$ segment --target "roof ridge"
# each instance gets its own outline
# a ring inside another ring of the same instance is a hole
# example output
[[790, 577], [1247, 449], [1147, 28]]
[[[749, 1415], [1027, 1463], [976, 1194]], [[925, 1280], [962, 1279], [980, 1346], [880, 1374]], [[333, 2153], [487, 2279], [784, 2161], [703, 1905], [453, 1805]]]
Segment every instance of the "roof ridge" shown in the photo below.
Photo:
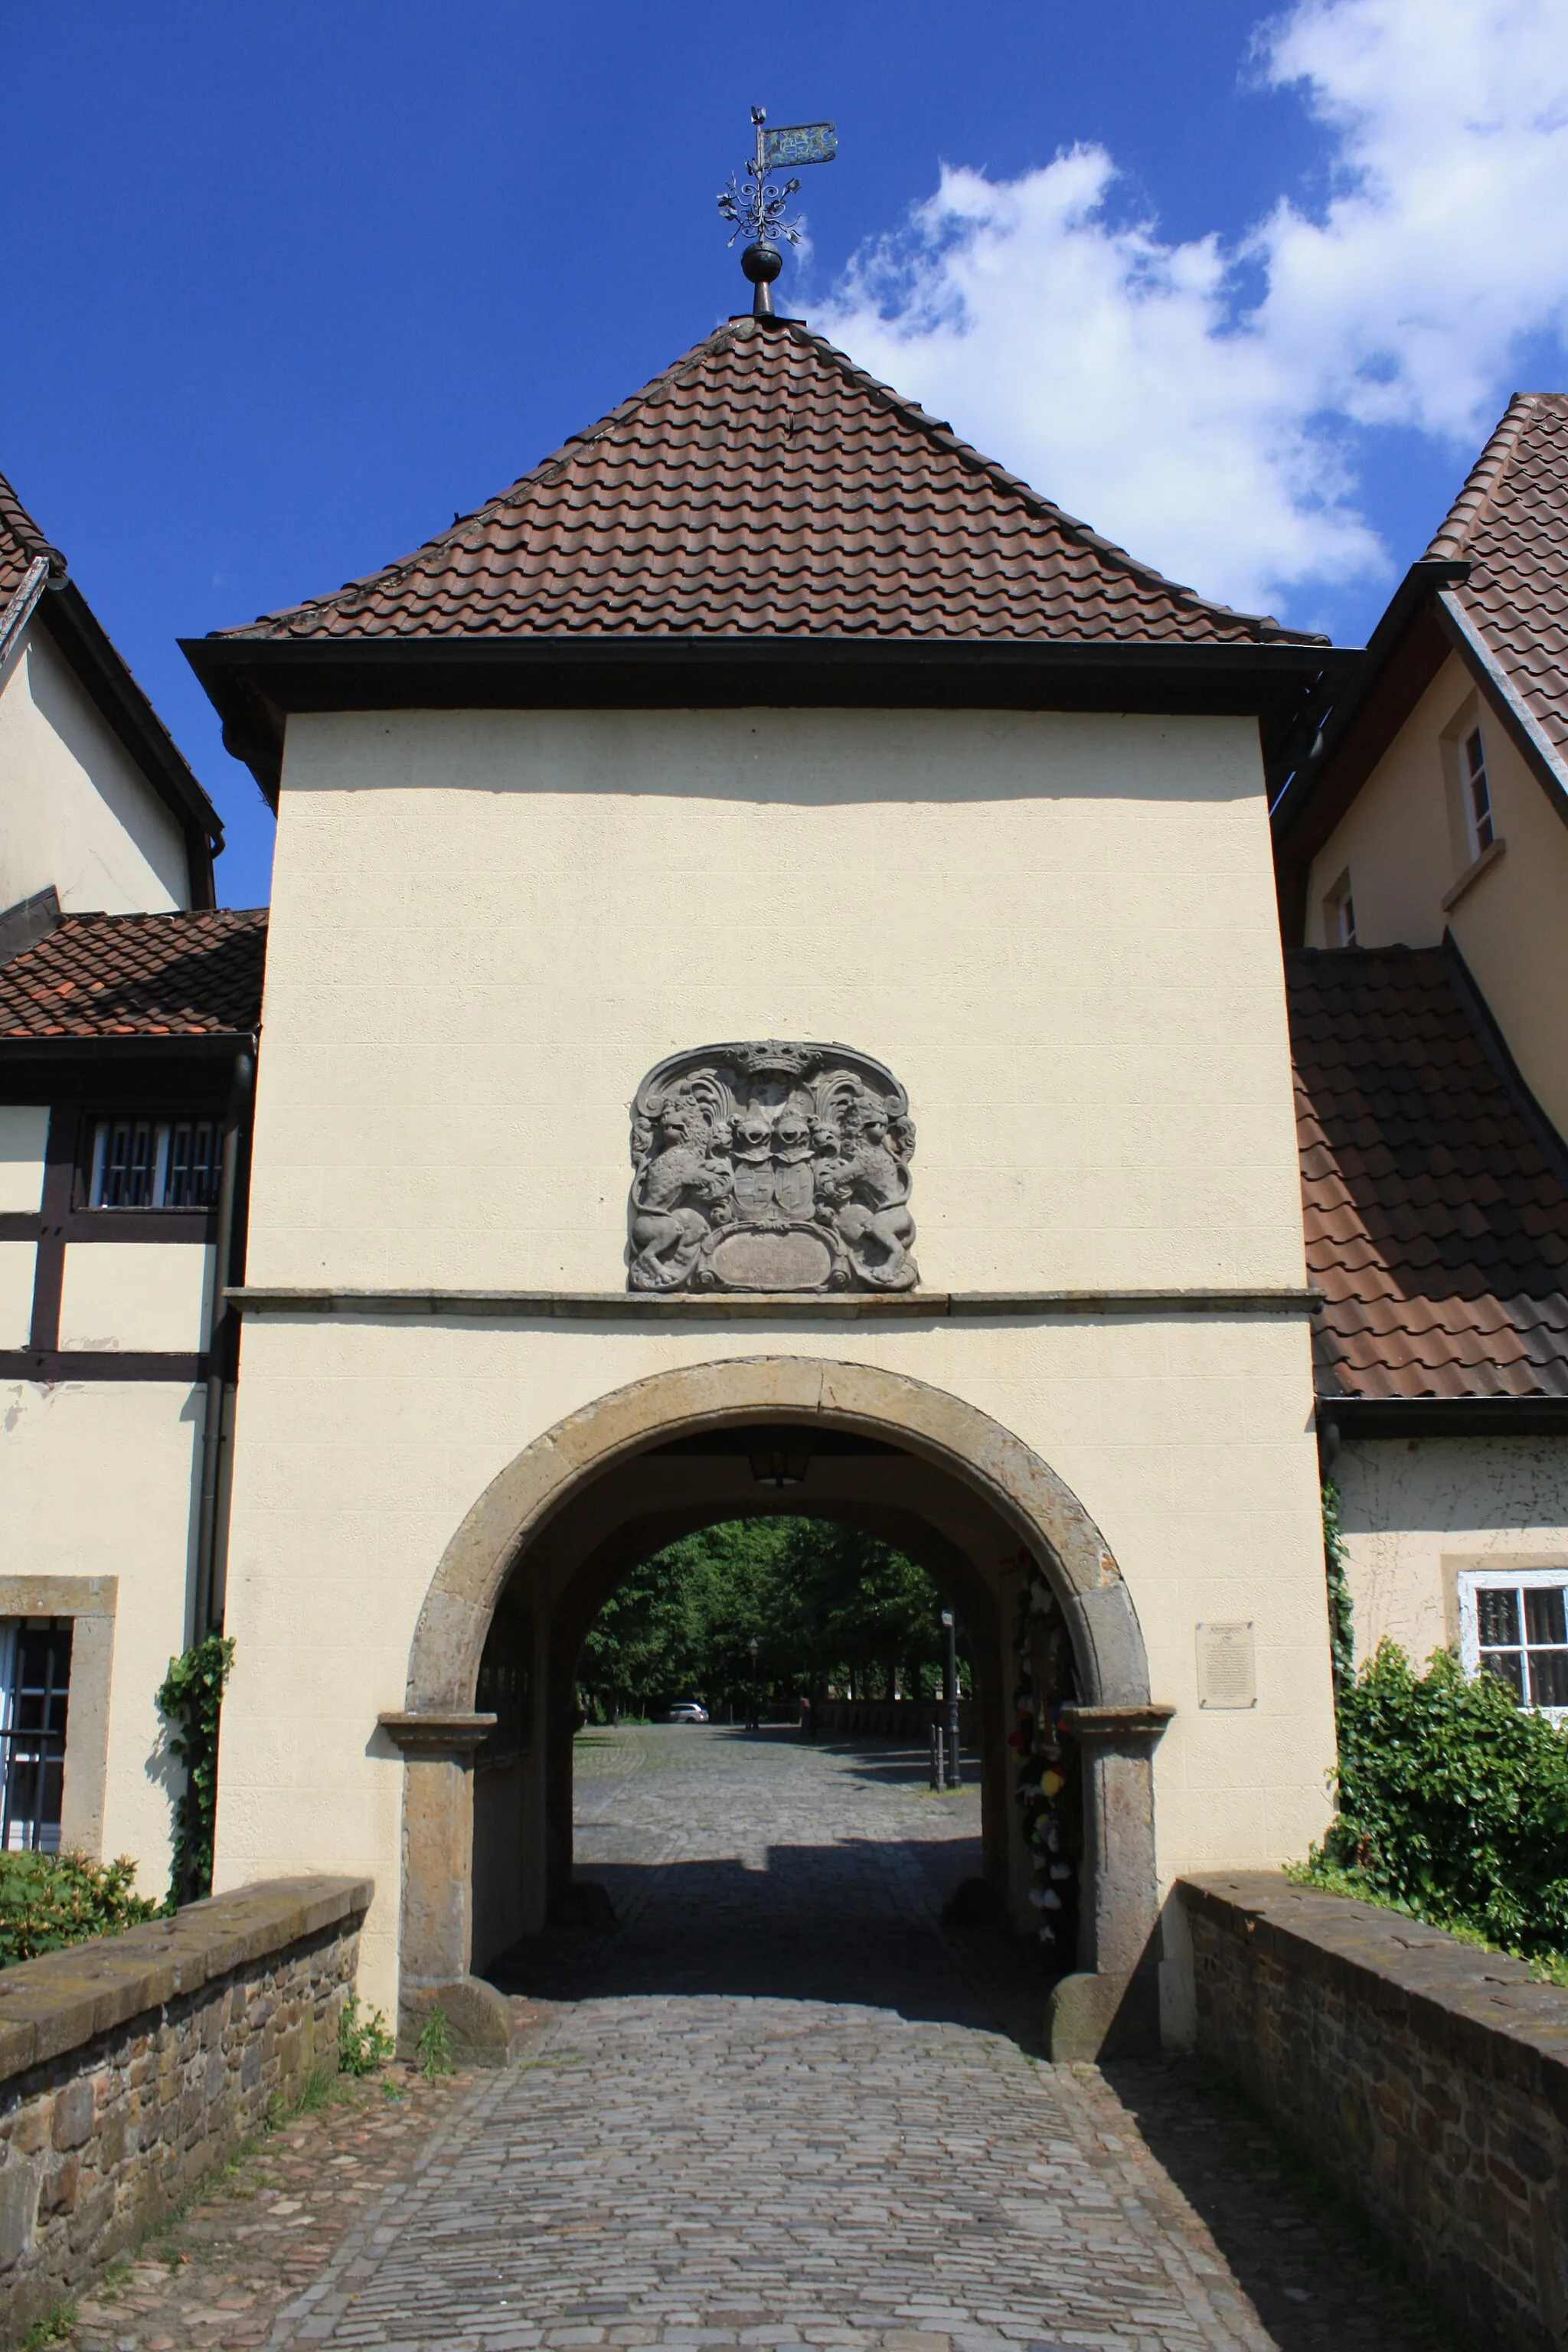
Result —
[[1055, 503], [1023, 478], [1017, 476], [956, 434], [950, 423], [936, 419], [919, 403], [871, 374], [839, 347], [801, 320], [786, 322], [826, 355], [847, 378], [904, 417], [950, 454], [1023, 501], [1034, 511], [1095, 551], [1110, 558], [1138, 580], [1194, 607], [1275, 629], [1306, 642], [1331, 642], [1327, 638], [1284, 631], [1275, 616], [1252, 614], [1209, 599], [1189, 585], [1177, 583]]
[[1526, 425], [1546, 395], [1516, 392], [1470, 469], [1444, 521], [1426, 551], [1427, 559], [1463, 558], [1470, 535], [1494, 502], [1496, 491], [1513, 457]]

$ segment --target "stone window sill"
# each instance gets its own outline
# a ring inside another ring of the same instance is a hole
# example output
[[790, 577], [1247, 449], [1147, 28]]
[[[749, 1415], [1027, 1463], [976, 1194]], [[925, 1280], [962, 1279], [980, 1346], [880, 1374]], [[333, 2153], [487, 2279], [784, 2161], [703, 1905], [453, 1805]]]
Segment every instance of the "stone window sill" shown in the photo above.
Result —
[[1499, 835], [1463, 870], [1441, 901], [1442, 909], [1447, 913], [1464, 898], [1479, 877], [1501, 858], [1506, 849], [1506, 840]]

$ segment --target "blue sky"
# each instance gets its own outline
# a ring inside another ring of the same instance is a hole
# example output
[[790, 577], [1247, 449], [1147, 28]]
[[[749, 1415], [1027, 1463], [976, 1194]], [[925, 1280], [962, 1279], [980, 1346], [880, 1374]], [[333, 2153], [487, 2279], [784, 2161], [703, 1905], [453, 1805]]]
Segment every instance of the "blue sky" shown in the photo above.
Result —
[[408, 550], [613, 404], [745, 299], [713, 194], [746, 151], [753, 100], [777, 121], [834, 116], [841, 158], [805, 176], [810, 249], [787, 266], [788, 302], [1072, 509], [1202, 589], [1359, 640], [1436, 522], [1512, 383], [1561, 386], [1568, 241], [1568, 61], [1561, 0], [1305, 0], [1260, 36], [1257, 6], [1128, 0], [1094, 10], [1048, 0], [800, 0], [787, 11], [483, 0], [0, 0], [0, 72], [17, 157], [6, 194], [7, 360], [0, 392], [0, 467], [53, 539], [210, 790], [230, 830], [219, 895], [242, 905], [266, 897], [271, 824], [174, 643], [324, 589]]

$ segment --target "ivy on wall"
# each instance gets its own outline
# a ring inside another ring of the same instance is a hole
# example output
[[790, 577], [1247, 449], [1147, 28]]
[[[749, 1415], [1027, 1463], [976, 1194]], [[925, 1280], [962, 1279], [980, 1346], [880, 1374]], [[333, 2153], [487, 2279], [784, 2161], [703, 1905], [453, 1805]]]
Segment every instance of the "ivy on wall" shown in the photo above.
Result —
[[1321, 1506], [1331, 1644], [1331, 1662], [1336, 1708], [1355, 1680], [1354, 1643], [1352, 1606], [1346, 1572], [1348, 1547], [1342, 1529], [1340, 1489], [1331, 1478], [1324, 1478], [1321, 1486]]
[[186, 1784], [177, 1812], [169, 1901], [170, 1909], [211, 1893], [216, 1801], [218, 1735], [223, 1691], [234, 1661], [235, 1639], [214, 1632], [174, 1659], [155, 1697], [158, 1707], [171, 1727], [170, 1749], [186, 1767]]

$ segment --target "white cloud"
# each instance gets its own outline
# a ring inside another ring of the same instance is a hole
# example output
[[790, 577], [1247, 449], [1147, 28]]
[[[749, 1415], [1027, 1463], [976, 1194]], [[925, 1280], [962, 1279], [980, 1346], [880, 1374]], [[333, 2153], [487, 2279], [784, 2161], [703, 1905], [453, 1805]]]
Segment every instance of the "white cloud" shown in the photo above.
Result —
[[899, 232], [859, 255], [821, 323], [854, 354], [1067, 507], [1176, 576], [1243, 605], [1281, 604], [1293, 584], [1346, 583], [1388, 570], [1389, 558], [1356, 506], [1353, 425], [1404, 425], [1468, 450], [1494, 422], [1522, 335], [1568, 332], [1568, 16], [1563, 0], [1307, 0], [1258, 33], [1253, 64], [1265, 85], [1295, 88], [1325, 131], [1331, 176], [1316, 211], [1287, 195], [1235, 246], [1214, 236], [1175, 245], [1115, 212], [1118, 170], [1104, 148], [1081, 146], [1011, 183], [946, 166], [938, 189]]

